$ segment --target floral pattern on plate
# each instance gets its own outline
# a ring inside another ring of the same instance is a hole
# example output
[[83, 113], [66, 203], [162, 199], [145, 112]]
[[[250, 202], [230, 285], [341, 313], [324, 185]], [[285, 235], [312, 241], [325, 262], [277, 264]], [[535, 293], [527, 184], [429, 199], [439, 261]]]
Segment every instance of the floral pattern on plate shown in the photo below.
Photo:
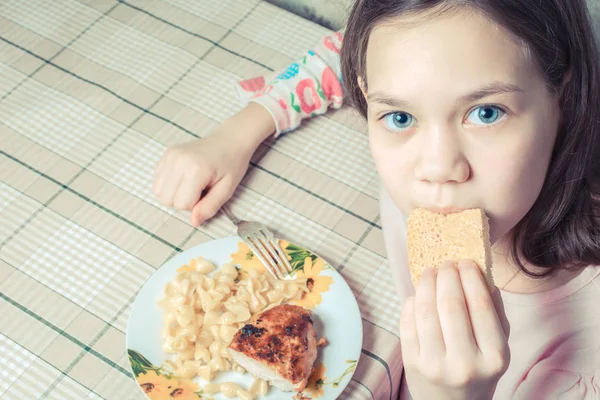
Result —
[[[129, 360], [133, 370], [136, 375], [136, 380], [146, 395], [151, 400], [187, 400], [208, 399], [212, 395], [204, 395], [198, 384], [192, 380], [188, 379], [179, 379], [168, 371], [168, 367], [157, 367], [151, 364], [147, 359], [137, 352], [133, 350], [128, 350]], [[326, 367], [323, 363], [319, 363], [311, 375], [307, 386], [303, 393], [304, 398], [315, 399], [320, 398], [324, 393], [324, 387], [328, 385], [335, 387], [339, 385], [341, 380], [349, 374], [352, 374], [356, 368], [357, 360], [346, 360], [349, 366], [341, 376], [334, 380], [328, 382], [325, 375], [326, 371]]]
[[[303, 277], [307, 278], [307, 286], [310, 292], [306, 294], [301, 300], [294, 303], [308, 309], [312, 309], [322, 302], [322, 294], [328, 291], [333, 281], [333, 277], [320, 275], [323, 270], [332, 268], [325, 263], [323, 259], [304, 249], [283, 240], [279, 240], [280, 245], [286, 254], [294, 271], [298, 277]], [[267, 270], [259, 259], [255, 256], [250, 248], [243, 242], [238, 242], [238, 252], [231, 255], [232, 262], [240, 266], [241, 270], [241, 277], [245, 277], [247, 272], [253, 268], [263, 273]]]

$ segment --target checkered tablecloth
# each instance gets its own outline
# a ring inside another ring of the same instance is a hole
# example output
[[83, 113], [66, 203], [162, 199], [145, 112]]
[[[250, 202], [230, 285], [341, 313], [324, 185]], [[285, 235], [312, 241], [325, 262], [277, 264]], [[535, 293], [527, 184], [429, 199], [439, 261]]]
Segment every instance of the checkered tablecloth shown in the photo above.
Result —
[[[150, 192], [154, 168], [166, 146], [202, 136], [240, 108], [232, 90], [234, 82], [287, 66], [329, 32], [323, 28], [260, 0], [0, 0], [0, 373], [0, 399], [144, 399], [130, 372], [125, 348], [126, 324], [134, 298], [148, 277], [174, 254], [203, 242], [233, 234], [235, 228], [220, 215], [196, 230], [188, 222], [189, 216], [161, 206]], [[396, 363], [399, 347], [397, 327], [400, 309], [385, 256], [378, 212], [378, 180], [369, 152], [363, 124], [348, 108], [308, 122], [303, 128], [261, 148], [230, 206], [239, 217], [263, 221], [284, 237], [320, 254], [342, 273], [357, 298], [363, 318], [364, 342], [358, 368], [342, 399], [391, 399], [402, 369]]]

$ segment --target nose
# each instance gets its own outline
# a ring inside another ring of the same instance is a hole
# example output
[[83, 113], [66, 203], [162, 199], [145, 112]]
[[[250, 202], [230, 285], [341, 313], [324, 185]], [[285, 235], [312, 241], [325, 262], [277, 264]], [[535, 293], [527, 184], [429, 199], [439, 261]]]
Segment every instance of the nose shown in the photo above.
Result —
[[418, 180], [437, 184], [452, 183], [461, 183], [467, 181], [471, 174], [471, 169], [468, 161], [465, 155], [459, 132], [447, 127], [436, 126], [426, 131], [422, 131], [421, 153], [418, 159], [415, 173]]

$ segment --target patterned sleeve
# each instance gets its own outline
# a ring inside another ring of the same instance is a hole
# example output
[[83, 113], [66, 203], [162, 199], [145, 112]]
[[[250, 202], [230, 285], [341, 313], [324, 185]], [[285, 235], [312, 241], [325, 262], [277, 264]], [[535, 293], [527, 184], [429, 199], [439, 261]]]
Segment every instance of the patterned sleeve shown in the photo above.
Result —
[[304, 57], [290, 65], [285, 69], [276, 73], [274, 77], [270, 79], [262, 76], [238, 82], [236, 86], [236, 93], [243, 102], [257, 102], [266, 108], [274, 119], [276, 127], [275, 136], [294, 130], [300, 125], [303, 119], [323, 114], [330, 108], [341, 108], [343, 96], [341, 81], [340, 58], [340, 51], [343, 38], [342, 33], [337, 32], [324, 38], [313, 50], [309, 50]]

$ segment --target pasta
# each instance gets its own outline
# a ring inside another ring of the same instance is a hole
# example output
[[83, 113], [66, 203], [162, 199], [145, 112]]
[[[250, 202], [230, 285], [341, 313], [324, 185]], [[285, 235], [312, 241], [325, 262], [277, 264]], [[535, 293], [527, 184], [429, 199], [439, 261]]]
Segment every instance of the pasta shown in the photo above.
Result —
[[[240, 329], [256, 314], [283, 303], [302, 299], [303, 293], [308, 292], [306, 277], [283, 281], [273, 278], [268, 272], [262, 273], [252, 269], [241, 280], [238, 269], [232, 264], [226, 263], [217, 272], [215, 265], [201, 257], [196, 259], [194, 271], [184, 270], [165, 286], [163, 299], [158, 302], [164, 313], [164, 326], [162, 332], [163, 350], [176, 356], [166, 362], [173, 370], [174, 374], [181, 378], [191, 378], [198, 376], [209, 382], [213, 380], [217, 372], [224, 371], [246, 372], [238, 364], [233, 364], [227, 348], [236, 332]], [[256, 380], [248, 391], [233, 382], [206, 384], [203, 390], [206, 394], [221, 393], [228, 397], [235, 397], [245, 400], [252, 400], [258, 395], [265, 395], [269, 389], [266, 381]]]

